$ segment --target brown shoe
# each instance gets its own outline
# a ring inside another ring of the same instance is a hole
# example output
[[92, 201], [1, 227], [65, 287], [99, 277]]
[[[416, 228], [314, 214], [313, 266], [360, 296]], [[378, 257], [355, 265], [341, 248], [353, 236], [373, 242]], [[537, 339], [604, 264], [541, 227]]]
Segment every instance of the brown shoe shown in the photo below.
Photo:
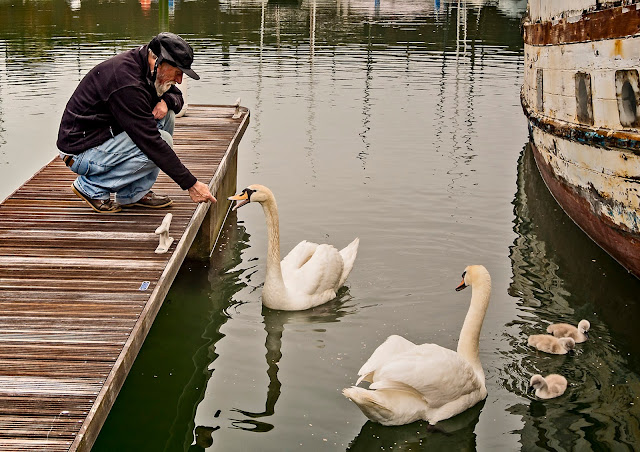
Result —
[[95, 211], [99, 213], [105, 213], [107, 214], [120, 212], [122, 209], [118, 203], [114, 202], [110, 199], [106, 200], [92, 199], [85, 195], [72, 184], [71, 187], [73, 191], [76, 195], [82, 199]]
[[124, 207], [137, 206], [151, 208], [162, 208], [170, 206], [173, 202], [168, 196], [164, 195], [158, 195], [152, 191], [147, 192], [141, 199], [134, 203], [129, 204], [125, 204]]

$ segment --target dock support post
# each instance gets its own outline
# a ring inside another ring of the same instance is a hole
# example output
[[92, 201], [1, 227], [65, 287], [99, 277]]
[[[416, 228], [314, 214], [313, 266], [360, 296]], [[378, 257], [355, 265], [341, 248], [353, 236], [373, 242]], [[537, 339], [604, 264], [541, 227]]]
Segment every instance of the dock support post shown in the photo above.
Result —
[[235, 194], [237, 181], [237, 144], [235, 149], [232, 150], [232, 156], [229, 161], [226, 171], [214, 195], [217, 199], [217, 203], [211, 205], [191, 246], [187, 255], [187, 259], [202, 260], [209, 260], [211, 250], [212, 250], [219, 232], [221, 229], [229, 207], [231, 203], [227, 198]]

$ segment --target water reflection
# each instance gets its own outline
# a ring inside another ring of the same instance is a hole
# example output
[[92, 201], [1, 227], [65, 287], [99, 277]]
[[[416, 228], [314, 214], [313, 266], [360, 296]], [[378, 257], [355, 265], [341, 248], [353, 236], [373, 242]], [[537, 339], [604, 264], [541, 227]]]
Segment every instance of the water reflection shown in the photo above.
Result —
[[370, 98], [373, 64], [372, 40], [371, 33], [371, 25], [367, 23], [367, 45], [365, 71], [362, 107], [362, 130], [359, 134], [363, 143], [363, 148], [358, 152], [357, 157], [362, 163], [362, 168], [366, 170], [366, 165], [367, 159], [371, 145], [368, 135], [371, 128], [370, 124], [371, 120], [371, 107], [372, 109]]
[[67, 2], [69, 6], [72, 11], [76, 11], [80, 10], [81, 6], [81, 0], [67, 0]]
[[265, 343], [266, 352], [267, 374], [269, 380], [264, 411], [254, 412], [237, 408], [232, 410], [247, 417], [249, 419], [232, 419], [232, 427], [255, 432], [267, 432], [274, 428], [272, 424], [259, 419], [269, 417], [275, 414], [275, 406], [282, 391], [282, 385], [278, 377], [279, 366], [282, 359], [282, 338], [286, 325], [315, 324], [319, 325], [329, 323], [337, 322], [345, 315], [353, 312], [353, 308], [346, 305], [351, 298], [347, 287], [341, 287], [336, 299], [330, 302], [305, 311], [281, 311], [273, 310], [263, 307], [262, 311], [265, 331], [267, 332]]
[[[501, 35], [499, 40], [494, 34], [505, 29], [499, 25], [510, 17], [517, 19], [526, 10], [519, 0], [502, 0], [496, 9], [494, 0], [443, 2], [439, 7], [432, 2], [409, 0], [376, 5], [374, 1], [312, 0], [302, 3], [297, 0], [220, 1], [126, 0], [115, 2], [82, 2], [78, 0], [53, 0], [46, 2], [25, 0], [21, 2], [0, 2], [0, 38], [22, 43], [47, 37], [41, 43], [46, 47], [65, 43], [49, 40], [53, 37], [66, 37], [65, 31], [71, 30], [83, 35], [83, 42], [98, 42], [109, 36], [125, 37], [132, 42], [146, 41], [160, 30], [174, 25], [189, 36], [194, 33], [199, 37], [212, 37], [233, 36], [237, 42], [249, 42], [279, 45], [282, 38], [286, 38], [287, 42], [309, 45], [312, 52], [317, 52], [321, 30], [332, 30], [330, 35], [321, 34], [322, 45], [330, 44], [361, 43], [361, 32], [354, 33], [354, 26], [370, 25], [373, 42], [379, 45], [407, 45], [423, 47], [439, 46], [431, 37], [433, 23], [442, 25], [441, 20], [448, 22], [451, 30], [456, 30], [458, 47], [464, 54], [464, 47], [475, 38], [470, 31], [466, 36], [464, 22], [475, 23], [477, 29], [486, 27], [492, 32], [486, 35], [487, 44], [501, 43], [521, 48], [521, 39], [516, 29]], [[257, 34], [254, 25], [263, 14], [262, 33]], [[353, 17], [355, 21], [336, 22], [336, 16], [344, 18]], [[225, 30], [220, 30], [220, 23], [225, 23]], [[436, 18], [435, 23], [424, 18]], [[485, 4], [492, 7], [482, 9]]]
[[[197, 448], [206, 443], [217, 426], [202, 426], [194, 424], [194, 411], [205, 395], [206, 385], [213, 371], [208, 366], [217, 359], [217, 344], [224, 336], [221, 329], [231, 317], [227, 312], [238, 304], [233, 295], [247, 286], [238, 278], [241, 273], [241, 254], [249, 238], [244, 228], [236, 223], [236, 215], [232, 212], [218, 242], [217, 250], [208, 267], [198, 262], [183, 265], [147, 337], [140, 353], [92, 450], [97, 451], [123, 450], [123, 432], [131, 432], [125, 440], [129, 450], [142, 450], [165, 451], [186, 450], [192, 445]], [[139, 410], [147, 415], [132, 418], [130, 414]]]
[[[485, 220], [492, 230], [477, 250], [495, 252], [495, 267], [508, 274], [511, 264], [498, 237], [510, 234], [512, 187], [487, 190], [495, 180], [514, 173], [516, 161], [482, 139], [489, 133], [502, 145], [527, 132], [518, 121], [517, 87], [522, 46], [517, 20], [505, 15], [496, 2], [335, 0], [274, 0], [175, 1], [124, 0], [120, 2], [85, 1], [73, 12], [65, 0], [0, 2], [0, 46], [6, 56], [6, 72], [0, 67], [0, 106], [9, 155], [24, 155], [27, 162], [7, 166], [27, 172], [17, 186], [51, 158], [33, 158], [37, 152], [53, 152], [58, 119], [33, 122], [62, 108], [82, 75], [101, 60], [146, 41], [167, 25], [186, 35], [196, 50], [196, 63], [205, 81], [190, 86], [191, 102], [228, 103], [241, 96], [253, 115], [239, 154], [239, 178], [271, 180], [286, 192], [330, 200], [317, 210], [298, 202], [299, 213], [288, 222], [293, 237], [312, 225], [331, 224], [331, 231], [348, 239], [358, 226], [371, 238], [359, 264], [358, 298], [351, 306], [384, 303], [385, 309], [364, 309], [345, 319], [349, 303], [325, 306], [331, 310], [306, 319], [261, 312], [257, 287], [263, 280], [247, 256], [261, 255], [266, 247], [256, 246], [255, 254], [242, 251], [249, 239], [237, 224], [221, 255], [230, 254], [208, 268], [187, 264], [178, 277], [93, 450], [292, 450], [316, 450], [362, 448], [371, 443], [368, 426], [354, 439], [364, 420], [359, 411], [350, 414], [339, 391], [352, 372], [341, 365], [365, 344], [380, 343], [378, 327], [396, 330], [394, 323], [405, 317], [407, 330], [419, 322], [420, 305], [407, 310], [400, 294], [416, 294], [426, 287], [417, 268], [436, 273], [457, 258], [452, 242], [432, 240], [428, 234], [461, 237], [460, 215], [449, 207], [466, 201], [460, 193], [471, 189], [470, 179], [480, 184], [468, 198], [468, 214], [484, 224], [488, 202], [505, 207], [503, 214]], [[451, 436], [418, 428], [420, 434], [405, 439], [413, 444], [474, 443], [473, 427]], [[391, 440], [414, 434], [401, 428], [380, 431], [373, 425], [374, 435]], [[477, 431], [480, 443], [501, 444], [501, 432]], [[379, 190], [375, 204], [359, 188], [362, 177]], [[504, 377], [522, 395], [520, 372]], [[411, 205], [400, 214], [393, 208], [411, 192]], [[418, 239], [414, 250], [403, 246], [408, 237]], [[455, 191], [440, 194], [454, 178]], [[242, 428], [254, 431], [273, 429], [254, 436]], [[442, 307], [443, 319], [449, 319], [449, 309]], [[490, 119], [497, 109], [504, 117]], [[35, 137], [26, 144], [21, 134]], [[312, 193], [304, 185], [316, 183]], [[292, 196], [282, 202], [298, 203]]]
[[[640, 319], [640, 306], [636, 303], [640, 283], [598, 247], [564, 214], [548, 191], [538, 172], [531, 150], [527, 144], [518, 162], [518, 189], [514, 203], [516, 239], [511, 249], [513, 279], [509, 289], [512, 296], [519, 298], [520, 317], [507, 326], [506, 334], [512, 349], [505, 356], [507, 363], [500, 376], [504, 387], [530, 401], [516, 404], [509, 408], [510, 413], [522, 417], [524, 427], [519, 431], [523, 446], [527, 451], [535, 448], [588, 450], [604, 447], [608, 450], [628, 447], [632, 449], [640, 440], [637, 422], [640, 412], [637, 402], [640, 395], [638, 355], [640, 345], [634, 336], [635, 327]], [[582, 317], [589, 319], [592, 325], [589, 341], [578, 345], [576, 356], [566, 358], [542, 354], [525, 346], [528, 334], [544, 333], [547, 325], [554, 322], [577, 324]], [[534, 373], [561, 373], [570, 382], [567, 392], [558, 399], [542, 402], [526, 394], [527, 379]]]
[[139, 0], [140, 2], [141, 10], [142, 10], [144, 15], [147, 16], [148, 16], [151, 6], [151, 0]]
[[442, 421], [433, 426], [425, 422], [417, 422], [407, 425], [396, 427], [386, 427], [371, 421], [365, 423], [357, 436], [349, 445], [347, 450], [353, 452], [367, 452], [376, 450], [391, 451], [437, 451], [448, 452], [453, 451], [460, 452], [476, 450], [476, 439], [475, 428], [485, 401], [481, 401], [473, 407], [450, 419]]
[[[187, 444], [193, 440], [196, 446], [204, 445], [212, 441], [211, 435], [220, 426], [195, 426], [193, 415], [196, 406], [205, 396], [206, 383], [211, 376], [213, 370], [210, 364], [217, 358], [216, 343], [225, 336], [219, 331], [230, 317], [227, 312], [239, 304], [234, 299], [233, 295], [247, 286], [239, 279], [244, 269], [240, 268], [242, 250], [247, 247], [249, 236], [243, 226], [238, 224], [236, 212], [230, 211], [224, 227], [221, 232], [210, 260], [210, 268], [208, 272], [209, 291], [213, 306], [212, 312], [214, 321], [208, 324], [202, 335], [213, 339], [199, 349], [194, 356], [194, 361], [200, 364], [195, 368], [191, 381], [184, 387], [184, 395], [191, 394], [178, 404], [178, 412], [184, 414], [185, 418], [176, 417], [172, 430], [172, 434], [166, 450], [172, 450], [171, 445], [175, 440], [175, 447], [180, 443]], [[189, 426], [188, 433], [183, 430], [185, 425]], [[219, 411], [214, 415], [215, 419], [220, 415]], [[193, 394], [198, 394], [196, 401]], [[184, 405], [183, 409], [179, 408]]]
[[[231, 4], [222, 2], [161, 0], [154, 2], [124, 0], [120, 2], [86, 2], [70, 7], [71, 0], [15, 2], [0, 2], [0, 41], [5, 48], [7, 82], [2, 83], [4, 99], [25, 116], [50, 115], [52, 104], [58, 107], [57, 117], [77, 83], [91, 67], [117, 53], [146, 42], [159, 31], [176, 27], [183, 31], [196, 50], [196, 63], [210, 80], [214, 78], [233, 94], [222, 96], [219, 91], [203, 97], [204, 83], [196, 84], [194, 89], [205, 103], [232, 102], [248, 82], [251, 86], [241, 100], [252, 109], [252, 127], [245, 139], [253, 144], [254, 172], [264, 166], [265, 127], [273, 127], [263, 112], [263, 102], [283, 102], [279, 98], [291, 99], [283, 84], [274, 86], [274, 80], [300, 77], [301, 62], [308, 56], [308, 90], [299, 82], [293, 87], [293, 97], [303, 97], [306, 116], [291, 128], [292, 135], [299, 131], [307, 131], [308, 142], [304, 144], [312, 179], [321, 171], [318, 148], [324, 136], [317, 133], [318, 124], [323, 118], [323, 101], [333, 102], [337, 113], [349, 111], [345, 109], [352, 101], [362, 114], [339, 117], [341, 126], [355, 116], [360, 124], [348, 125], [360, 134], [360, 143], [346, 143], [365, 170], [371, 171], [369, 163], [379, 141], [372, 124], [389, 123], [392, 119], [380, 117], [383, 110], [393, 113], [401, 102], [400, 110], [411, 110], [412, 89], [441, 89], [437, 113], [436, 131], [425, 140], [428, 148], [450, 153], [452, 187], [461, 176], [461, 164], [474, 154], [471, 145], [474, 134], [473, 87], [477, 77], [476, 58], [484, 58], [482, 46], [506, 46], [520, 51], [521, 39], [516, 30], [493, 6], [479, 10], [476, 2], [444, 2], [437, 9], [434, 3], [410, 0], [391, 4], [381, 2], [377, 11], [374, 2], [318, 0], [287, 5], [264, 1], [241, 1]], [[40, 140], [47, 142], [24, 144], [34, 154], [25, 179], [53, 156], [57, 121], [46, 119], [48, 133]], [[380, 91], [388, 89], [384, 78], [393, 78], [407, 87], [404, 100], [380, 99]], [[20, 130], [14, 126], [5, 133], [13, 154], [22, 155]], [[15, 121], [30, 137], [37, 136], [42, 124], [20, 119]], [[331, 81], [335, 96], [327, 95], [325, 73], [333, 72]], [[440, 79], [430, 75], [431, 65], [441, 63]], [[268, 116], [273, 117], [279, 113], [271, 108]], [[17, 187], [4, 188], [7, 194]], [[261, 33], [256, 33], [259, 20]], [[366, 181], [371, 173], [363, 173]], [[399, 65], [393, 60], [404, 59]]]
[[219, 426], [213, 427], [199, 426], [194, 429], [195, 442], [189, 447], [188, 451], [190, 452], [203, 451], [210, 447], [213, 443], [212, 433], [220, 428]]

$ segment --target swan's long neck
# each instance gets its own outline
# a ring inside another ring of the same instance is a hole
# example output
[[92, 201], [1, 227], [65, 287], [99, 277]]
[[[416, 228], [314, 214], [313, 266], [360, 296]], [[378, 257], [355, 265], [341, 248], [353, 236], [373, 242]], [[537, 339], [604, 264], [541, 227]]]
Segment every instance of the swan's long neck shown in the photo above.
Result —
[[464, 357], [476, 370], [482, 371], [482, 366], [479, 357], [479, 339], [482, 326], [486, 311], [488, 307], [491, 289], [491, 281], [487, 274], [487, 278], [473, 283], [472, 290], [472, 295], [469, 309], [464, 322], [460, 335], [457, 349], [457, 353]]
[[281, 259], [280, 250], [279, 225], [279, 219], [277, 205], [275, 199], [271, 198], [266, 201], [261, 203], [265, 215], [267, 227], [268, 237], [267, 264], [265, 285], [268, 283], [278, 283], [284, 286], [280, 263]]

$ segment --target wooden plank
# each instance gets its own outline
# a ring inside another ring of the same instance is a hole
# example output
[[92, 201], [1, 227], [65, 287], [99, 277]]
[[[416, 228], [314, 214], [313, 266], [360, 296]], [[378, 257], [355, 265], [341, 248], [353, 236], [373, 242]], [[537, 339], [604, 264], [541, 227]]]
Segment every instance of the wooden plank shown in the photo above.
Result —
[[[75, 344], [71, 345], [49, 344], [32, 344], [28, 342], [16, 342], [9, 344], [0, 343], [0, 358], [9, 359], [19, 355], [24, 359], [37, 360], [41, 360], [44, 366], [46, 361], [54, 358], [60, 360], [96, 361], [101, 362], [115, 362], [121, 349], [121, 344], [105, 345], [86, 344], [82, 345]], [[15, 392], [15, 394], [25, 394], [29, 392], [24, 388], [19, 392]], [[5, 393], [4, 388], [1, 393]]]
[[[70, 186], [75, 177], [59, 158], [55, 158], [0, 204], [0, 450], [89, 450], [98, 434], [210, 205], [192, 203], [188, 195], [164, 174], [160, 175], [153, 190], [173, 197], [174, 204], [166, 209], [128, 208], [113, 216], [95, 213], [71, 191]], [[222, 182], [249, 120], [249, 110], [241, 108], [241, 118], [232, 119], [236, 106], [190, 106], [188, 115], [177, 120], [174, 140], [176, 153], [199, 180], [207, 180], [214, 196]], [[170, 234], [176, 240], [167, 254], [155, 254], [158, 241], [155, 230], [169, 211], [173, 216]]]
[[67, 440], [50, 438], [42, 439], [21, 439], [17, 440], [12, 438], [6, 439], [0, 437], [0, 449], [4, 452], [19, 452], [41, 450], [45, 450], [49, 452], [67, 451], [72, 443], [72, 440]]
[[[57, 415], [65, 410], [71, 415], [76, 416], [81, 415], [85, 416], [95, 399], [94, 397], [82, 396], [77, 395], [61, 397], [62, 396], [38, 395], [28, 396], [4, 395], [0, 394], [0, 414], [5, 415], [25, 415], [29, 416], [42, 415]], [[77, 362], [73, 362], [72, 365], [77, 365]]]

